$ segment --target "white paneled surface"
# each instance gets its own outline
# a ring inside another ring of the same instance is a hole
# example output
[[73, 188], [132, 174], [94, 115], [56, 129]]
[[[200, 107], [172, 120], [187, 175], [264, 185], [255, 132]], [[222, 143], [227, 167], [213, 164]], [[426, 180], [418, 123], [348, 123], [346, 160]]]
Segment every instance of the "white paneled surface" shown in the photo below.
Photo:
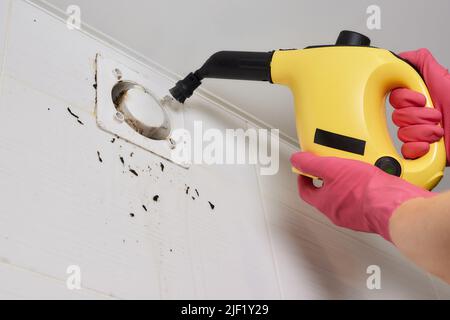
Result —
[[3, 67], [4, 53], [6, 42], [7, 29], [10, 4], [11, 0], [1, 0], [0, 3], [0, 75], [1, 75]]
[[[189, 171], [188, 178], [190, 190], [190, 194], [196, 197], [195, 188], [199, 191], [200, 195], [197, 200], [188, 202], [187, 212], [190, 212], [188, 226], [191, 231], [191, 244], [193, 249], [192, 262], [201, 280], [201, 289], [204, 297], [221, 298], [280, 298], [271, 249], [259, 194], [257, 177], [253, 166], [247, 165], [236, 165], [228, 166], [214, 165], [212, 166], [193, 166]], [[187, 128], [192, 131], [194, 121], [202, 120], [204, 130], [211, 128], [222, 130], [237, 128], [245, 128], [246, 123], [220, 110], [212, 110], [211, 106], [203, 101], [198, 101], [186, 111]], [[204, 199], [213, 203], [217, 207], [212, 211]]]
[[[9, 20], [7, 28], [0, 26], [0, 31], [9, 30], [0, 98], [0, 188], [2, 195], [0, 206], [0, 298], [128, 299], [133, 298], [171, 299], [176, 298], [320, 298], [449, 298], [448, 286], [431, 279], [397, 254], [394, 248], [376, 237], [345, 231], [335, 227], [298, 199], [294, 177], [290, 172], [288, 158], [294, 149], [285, 143], [281, 145], [280, 173], [273, 177], [260, 176], [258, 167], [253, 165], [195, 165], [186, 170], [100, 130], [95, 123], [95, 54], [103, 53], [140, 72], [162, 85], [170, 87], [170, 80], [83, 32], [68, 30], [63, 22], [24, 1], [13, 1], [10, 15], [4, 12], [5, 0], [0, 0], [0, 7]], [[196, 96], [185, 107], [185, 126], [192, 133], [195, 121], [202, 121], [204, 129], [247, 128], [247, 122], [200, 96]], [[373, 264], [382, 268], [382, 289], [374, 292], [366, 288], [366, 267]], [[66, 289], [67, 269], [71, 264], [81, 267], [81, 290]]]
[[[21, 268], [12, 265], [7, 261], [0, 261], [0, 299], [27, 299], [32, 296], [44, 299], [110, 299], [112, 298], [97, 292], [85, 290], [81, 291], [75, 290], [68, 290], [65, 282], [59, 281], [47, 275], [39, 274], [35, 272], [30, 272]], [[24, 283], [27, 283], [26, 288], [24, 287]]]
[[450, 286], [446, 283], [441, 280], [434, 277], [432, 277], [432, 283], [434, 288], [436, 292], [437, 297], [440, 299], [450, 300]]

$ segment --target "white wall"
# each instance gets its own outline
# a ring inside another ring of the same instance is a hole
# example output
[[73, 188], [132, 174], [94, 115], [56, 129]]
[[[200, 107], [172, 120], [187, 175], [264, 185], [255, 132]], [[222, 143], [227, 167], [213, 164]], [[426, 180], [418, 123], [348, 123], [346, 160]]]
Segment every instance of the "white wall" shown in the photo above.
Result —
[[[419, 270], [399, 255], [393, 247], [378, 237], [344, 230], [333, 226], [323, 217], [298, 199], [295, 176], [291, 174], [288, 159], [295, 147], [282, 141], [280, 173], [274, 176], [260, 176], [257, 165], [215, 166], [197, 165], [185, 170], [123, 141], [110, 142], [112, 137], [98, 128], [95, 122], [94, 58], [97, 52], [109, 56], [159, 81], [161, 85], [169, 86], [172, 82], [159, 73], [83, 32], [68, 30], [62, 21], [23, 0], [0, 0], [0, 27], [0, 57], [4, 56], [0, 87], [0, 191], [0, 298], [83, 298], [102, 299], [119, 298], [281, 298], [294, 299], [333, 298], [450, 298], [450, 288]], [[204, 126], [222, 129], [252, 127], [252, 123], [234, 115], [201, 96], [196, 96], [185, 106], [186, 127], [192, 130], [193, 120], [203, 120]], [[366, 288], [366, 267], [375, 264], [382, 268], [382, 290], [372, 292]], [[72, 292], [65, 287], [68, 265], [80, 265], [82, 272], [82, 290]], [[121, 154], [127, 163], [140, 173], [139, 178], [130, 174], [118, 160]], [[200, 196], [194, 200], [185, 194], [186, 185], [198, 189]], [[67, 112], [68, 105], [85, 124], [80, 126]], [[157, 193], [161, 200], [155, 204], [151, 198]], [[97, 151], [101, 152], [103, 163], [98, 162]], [[166, 169], [161, 173], [160, 162], [164, 162]], [[217, 206], [211, 211], [208, 200]], [[142, 210], [143, 203], [150, 211]]]

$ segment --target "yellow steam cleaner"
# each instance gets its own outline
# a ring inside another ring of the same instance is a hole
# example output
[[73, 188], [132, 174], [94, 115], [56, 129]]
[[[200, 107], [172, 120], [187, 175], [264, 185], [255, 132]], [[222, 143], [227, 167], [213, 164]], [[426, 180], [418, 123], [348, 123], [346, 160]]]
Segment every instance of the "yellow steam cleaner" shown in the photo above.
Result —
[[322, 156], [333, 156], [358, 160], [372, 164], [389, 173], [400, 177], [418, 186], [431, 190], [442, 178], [446, 161], [445, 148], [442, 140], [432, 144], [428, 153], [422, 157], [414, 160], [404, 159], [396, 150], [387, 128], [385, 109], [386, 96], [393, 88], [404, 87], [423, 93], [427, 100], [427, 107], [434, 108], [426, 86], [420, 74], [408, 63], [388, 50], [370, 46], [370, 39], [362, 34], [350, 31], [342, 31], [335, 45], [310, 46], [304, 49], [284, 49], [268, 52], [220, 51], [211, 56], [201, 68], [180, 81], [169, 92], [178, 101], [182, 103], [191, 96], [204, 78], [214, 78], [267, 81], [289, 87], [294, 95], [297, 132], [301, 149]]

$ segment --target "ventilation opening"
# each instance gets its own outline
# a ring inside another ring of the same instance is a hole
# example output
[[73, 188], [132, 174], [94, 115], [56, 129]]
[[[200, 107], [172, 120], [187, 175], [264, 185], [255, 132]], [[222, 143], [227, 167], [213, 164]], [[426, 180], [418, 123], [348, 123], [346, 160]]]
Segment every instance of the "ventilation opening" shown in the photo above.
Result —
[[116, 110], [115, 120], [119, 122], [126, 122], [132, 128], [141, 135], [153, 140], [165, 140], [169, 138], [171, 131], [170, 120], [168, 114], [157, 98], [153, 96], [151, 92], [141, 85], [130, 81], [119, 81], [113, 88], [111, 94]]

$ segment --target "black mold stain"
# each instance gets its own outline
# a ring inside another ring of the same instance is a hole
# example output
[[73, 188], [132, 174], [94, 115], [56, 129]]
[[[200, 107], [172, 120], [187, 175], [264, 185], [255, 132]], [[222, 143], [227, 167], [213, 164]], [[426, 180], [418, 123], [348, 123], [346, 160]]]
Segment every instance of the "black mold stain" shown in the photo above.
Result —
[[79, 116], [72, 112], [73, 111], [69, 108], [71, 107], [68, 107], [67, 110], [70, 114], [71, 115], [75, 118], [76, 118], [78, 123], [82, 125], [84, 125], [84, 124], [79, 118]]
[[163, 172], [165, 168], [164, 164], [161, 162], [160, 165], [162, 173]]
[[70, 107], [67, 108], [68, 111], [74, 118], [79, 119], [79, 116], [75, 114], [71, 111]]
[[49, 108], [46, 110], [50, 111], [52, 109]]
[[135, 214], [133, 213], [128, 214], [131, 216], [129, 217], [133, 217], [131, 218], [135, 217]]
[[96, 68], [94, 78], [94, 83], [93, 87], [95, 88], [95, 105], [97, 105], [98, 101], [98, 93], [97, 89], [98, 77], [98, 60], [98, 56], [95, 60], [95, 64]]
[[145, 205], [142, 205], [143, 208], [147, 213], [148, 211]]
[[215, 205], [209, 201], [208, 202], [212, 210], [216, 209], [215, 208]]
[[123, 166], [125, 164], [124, 159], [121, 155], [120, 158], [120, 160]]
[[138, 174], [135, 170], [130, 168], [129, 171], [136, 176], [138, 176]]
[[117, 138], [112, 138], [111, 143], [115, 143], [116, 139]]
[[159, 195], [155, 195], [153, 198], [153, 201], [158, 202], [159, 198]]
[[102, 160], [101, 155], [99, 151], [97, 151], [98, 159], [100, 163], [103, 163], [103, 158]]
[[186, 192], [186, 195], [190, 194], [189, 193], [190, 188], [188, 185], [185, 192]]
[[173, 252], [173, 249], [170, 249], [170, 252]]
[[192, 200], [196, 200], [197, 199], [193, 196], [192, 195]]
[[199, 197], [199, 193], [197, 189], [195, 189], [195, 191], [197, 195], [197, 197]]
[[130, 157], [133, 157], [134, 156], [134, 152], [131, 152], [130, 155]]

